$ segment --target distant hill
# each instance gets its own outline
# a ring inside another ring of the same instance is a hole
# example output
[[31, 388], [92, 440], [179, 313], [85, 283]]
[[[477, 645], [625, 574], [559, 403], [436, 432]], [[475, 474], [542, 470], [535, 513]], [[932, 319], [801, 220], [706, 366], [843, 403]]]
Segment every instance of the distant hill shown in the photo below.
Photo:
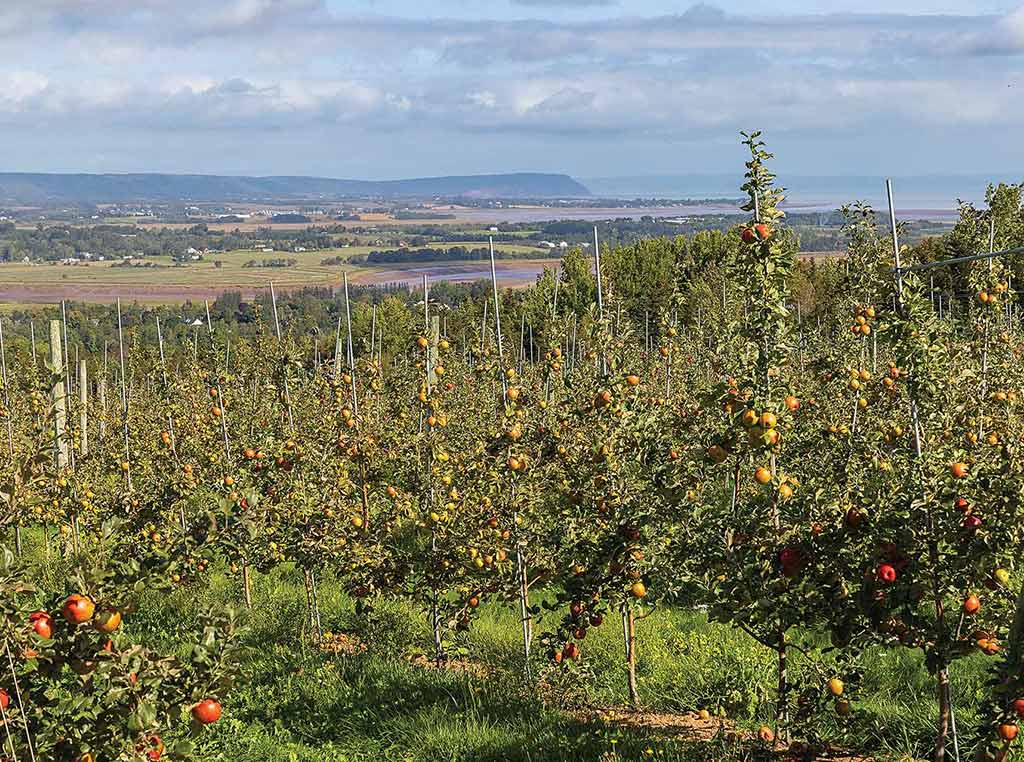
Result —
[[74, 174], [0, 173], [0, 204], [161, 202], [264, 201], [276, 199], [330, 200], [351, 197], [381, 197], [566, 198], [588, 197], [590, 193], [587, 188], [565, 174], [524, 173], [441, 177], [385, 181], [372, 181], [290, 176], [249, 177], [205, 175], [139, 174]]

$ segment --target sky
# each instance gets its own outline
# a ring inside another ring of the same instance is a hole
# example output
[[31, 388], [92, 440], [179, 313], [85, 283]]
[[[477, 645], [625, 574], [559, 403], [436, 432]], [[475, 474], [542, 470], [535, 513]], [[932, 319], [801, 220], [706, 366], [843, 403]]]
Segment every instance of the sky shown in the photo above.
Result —
[[518, 171], [564, 172], [580, 177], [734, 172], [743, 162], [739, 130], [762, 129], [782, 175], [1024, 174], [1024, 144], [1015, 133], [1024, 122], [1024, 4], [997, 0], [722, 0], [692, 4], [662, 0], [2, 0], [0, 18], [0, 170], [314, 175], [371, 179]]

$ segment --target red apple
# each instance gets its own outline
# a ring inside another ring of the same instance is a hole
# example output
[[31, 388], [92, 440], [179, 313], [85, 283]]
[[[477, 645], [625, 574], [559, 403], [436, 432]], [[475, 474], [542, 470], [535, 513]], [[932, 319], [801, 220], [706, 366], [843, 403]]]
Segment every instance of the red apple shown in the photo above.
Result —
[[878, 566], [876, 573], [877, 579], [881, 582], [888, 584], [896, 582], [897, 574], [896, 570], [891, 564], [883, 563]]
[[52, 639], [52, 626], [53, 622], [52, 617], [46, 612], [40, 611], [32, 614], [29, 619], [35, 633], [45, 639]]
[[193, 718], [202, 725], [207, 725], [216, 722], [221, 716], [222, 708], [220, 703], [214, 699], [209, 698], [201, 701], [192, 708], [191, 713]]
[[69, 624], [76, 625], [81, 624], [89, 620], [93, 617], [95, 610], [95, 605], [89, 597], [76, 594], [73, 594], [67, 598], [62, 610], [63, 615], [65, 619]]

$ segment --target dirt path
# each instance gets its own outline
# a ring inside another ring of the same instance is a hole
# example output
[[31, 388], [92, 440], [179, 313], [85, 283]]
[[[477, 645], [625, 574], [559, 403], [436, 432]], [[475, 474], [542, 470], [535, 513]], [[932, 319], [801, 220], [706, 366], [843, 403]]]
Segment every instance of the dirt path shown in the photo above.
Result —
[[[767, 746], [759, 740], [754, 732], [739, 730], [727, 719], [701, 715], [697, 713], [666, 713], [618, 707], [608, 707], [577, 713], [578, 719], [589, 722], [597, 722], [614, 727], [647, 731], [656, 735], [691, 743], [708, 743], [720, 738], [725, 742], [749, 747], [760, 746], [767, 752]], [[873, 762], [871, 757], [852, 755], [848, 752], [832, 749], [815, 750], [795, 746], [788, 749], [780, 745], [771, 750], [778, 759], [788, 762], [811, 762], [828, 760], [832, 762]]]

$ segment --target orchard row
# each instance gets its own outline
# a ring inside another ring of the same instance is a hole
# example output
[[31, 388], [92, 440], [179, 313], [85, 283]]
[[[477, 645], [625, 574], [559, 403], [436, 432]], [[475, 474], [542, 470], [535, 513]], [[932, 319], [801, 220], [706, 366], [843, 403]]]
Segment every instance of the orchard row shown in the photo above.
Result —
[[[706, 607], [711, 619], [735, 626], [778, 656], [775, 720], [761, 739], [823, 746], [822, 712], [848, 723], [856, 719], [863, 659], [876, 647], [921, 650], [935, 679], [939, 715], [934, 758], [943, 759], [954, 728], [949, 665], [975, 652], [990, 657], [993, 680], [982, 728], [959, 728], [958, 746], [976, 744], [979, 756], [1006, 758], [1024, 711], [1024, 615], [1017, 597], [1024, 540], [1021, 333], [1012, 310], [1012, 279], [1003, 259], [978, 260], [962, 269], [969, 292], [940, 317], [928, 278], [915, 271], [918, 256], [863, 208], [848, 211], [848, 257], [819, 263], [813, 269], [820, 309], [813, 322], [796, 307], [795, 281], [808, 278], [778, 205], [782, 198], [757, 134], [748, 138], [749, 221], [707, 246], [660, 242], [673, 258], [656, 310], [612, 263], [598, 263], [596, 282], [572, 267], [544, 275], [522, 300], [493, 291], [449, 311], [423, 299], [394, 321], [383, 306], [347, 302], [333, 353], [315, 336], [292, 333], [274, 306], [253, 338], [229, 342], [211, 321], [185, 346], [145, 343], [129, 329], [109, 354], [92, 353], [71, 363], [65, 324], [53, 322], [48, 343], [9, 339], [3, 349], [2, 523], [11, 539], [1, 568], [4, 646], [0, 682], [3, 757], [82, 760], [187, 758], [203, 725], [219, 722], [239, 670], [233, 613], [209, 611], [198, 618], [189, 659], [141, 646], [130, 627], [139, 594], [198, 590], [214, 565], [227, 563], [247, 604], [254, 576], [289, 563], [305, 572], [308, 616], [298, 637], [320, 641], [319, 578], [328, 574], [346, 586], [361, 613], [386, 598], [413, 601], [431, 622], [433, 658], [442, 666], [484, 602], [513, 607], [521, 622], [523, 679], [586, 662], [588, 631], [621, 621], [630, 702], [642, 702], [635, 671], [645, 618], [656, 606]], [[965, 209], [955, 234], [964, 246], [983, 252], [992, 229], [1009, 241], [1024, 230], [1016, 208]], [[827, 632], [836, 654], [810, 681], [789, 679], [795, 632]], [[39, 546], [68, 573], [42, 591], [21, 557]], [[354, 334], [352, 312], [370, 325]]]

